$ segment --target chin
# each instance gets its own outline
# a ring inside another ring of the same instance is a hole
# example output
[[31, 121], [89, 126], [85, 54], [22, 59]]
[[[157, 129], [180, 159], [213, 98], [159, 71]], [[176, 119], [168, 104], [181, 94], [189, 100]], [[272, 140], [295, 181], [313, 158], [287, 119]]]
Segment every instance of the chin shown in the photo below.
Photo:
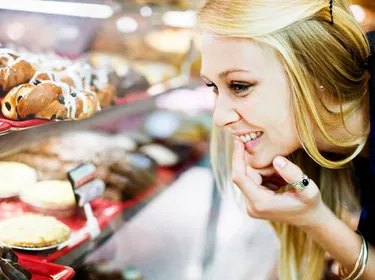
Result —
[[246, 153], [246, 161], [252, 168], [256, 169], [260, 169], [267, 168], [267, 167], [272, 166], [272, 164], [274, 157], [268, 154], [252, 154]]

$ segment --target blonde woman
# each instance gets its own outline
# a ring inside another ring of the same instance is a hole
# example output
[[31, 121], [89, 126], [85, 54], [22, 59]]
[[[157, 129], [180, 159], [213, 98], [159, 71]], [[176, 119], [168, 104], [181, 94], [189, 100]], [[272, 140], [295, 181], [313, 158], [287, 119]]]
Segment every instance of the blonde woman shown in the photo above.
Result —
[[[281, 280], [316, 280], [322, 277], [327, 253], [340, 264], [341, 279], [375, 279], [375, 121], [371, 127], [370, 114], [375, 111], [375, 87], [371, 85], [371, 68], [375, 67], [368, 39], [352, 16], [348, 0], [207, 0], [198, 12], [198, 27], [201, 33], [202, 63], [202, 77], [217, 97], [213, 117], [215, 127], [212, 137], [212, 163], [217, 182], [223, 189], [240, 190], [249, 216], [271, 221], [281, 240], [281, 259], [279, 273]], [[359, 224], [348, 218], [362, 211]]]

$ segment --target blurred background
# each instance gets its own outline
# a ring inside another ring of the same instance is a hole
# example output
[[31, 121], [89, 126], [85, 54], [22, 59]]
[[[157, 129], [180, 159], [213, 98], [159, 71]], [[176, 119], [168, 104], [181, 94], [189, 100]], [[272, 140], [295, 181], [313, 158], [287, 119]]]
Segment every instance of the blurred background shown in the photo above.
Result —
[[[102, 125], [100, 129], [114, 133], [135, 130], [155, 139], [165, 133], [165, 129], [178, 114], [182, 129], [189, 131], [185, 135], [197, 135], [197, 129], [204, 134], [202, 138], [206, 144], [211, 126], [210, 116], [214, 98], [199, 79], [200, 61], [198, 35], [194, 29], [195, 21], [195, 11], [201, 2], [197, 0], [82, 0], [78, 1], [48, 0], [0, 0], [0, 42], [3, 47], [22, 49], [39, 53], [53, 52], [70, 59], [85, 57], [97, 67], [110, 65], [119, 76], [126, 76], [130, 68], [142, 75], [150, 86], [160, 84], [181, 75], [189, 78], [182, 86], [158, 97], [151, 108], [139, 106], [139, 113], [131, 116], [119, 114], [113, 122]], [[86, 249], [88, 254], [78, 261], [68, 256], [62, 264], [71, 266], [81, 273], [76, 275], [76, 279], [142, 279], [163, 280], [229, 280], [266, 280], [277, 279], [275, 274], [278, 256], [278, 242], [270, 226], [265, 222], [251, 219], [243, 215], [231, 201], [222, 201], [215, 188], [208, 160], [208, 149], [205, 145], [205, 150], [198, 161], [183, 170], [167, 189], [154, 195], [153, 199], [142, 205], [142, 211], [138, 211], [120, 227], [116, 228], [110, 236], [93, 250]], [[375, 30], [375, 0], [353, 0], [351, 8], [356, 19], [366, 31]], [[169, 131], [168, 138], [178, 142], [175, 131]], [[88, 278], [87, 266], [95, 278]], [[190, 139], [188, 144], [193, 147], [197, 142]], [[169, 115], [164, 112], [174, 112]]]

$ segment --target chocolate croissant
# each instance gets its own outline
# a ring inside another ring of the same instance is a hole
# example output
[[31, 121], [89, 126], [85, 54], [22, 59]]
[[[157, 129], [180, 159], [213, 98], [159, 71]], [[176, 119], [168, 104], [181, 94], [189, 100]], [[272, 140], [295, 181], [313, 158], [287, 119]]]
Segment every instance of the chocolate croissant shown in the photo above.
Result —
[[2, 53], [0, 56], [0, 95], [3, 95], [13, 88], [19, 85], [29, 82], [31, 78], [32, 78], [36, 71], [35, 67], [30, 63], [24, 59], [13, 54], [6, 53]]
[[22, 120], [35, 118], [53, 120], [61, 120], [82, 119], [90, 117], [97, 112], [98, 108], [97, 98], [94, 94], [83, 92], [73, 92], [72, 88], [68, 85], [64, 83], [58, 83], [51, 81], [45, 81], [32, 84], [23, 84], [11, 90], [1, 102], [1, 111], [6, 118], [14, 120]]

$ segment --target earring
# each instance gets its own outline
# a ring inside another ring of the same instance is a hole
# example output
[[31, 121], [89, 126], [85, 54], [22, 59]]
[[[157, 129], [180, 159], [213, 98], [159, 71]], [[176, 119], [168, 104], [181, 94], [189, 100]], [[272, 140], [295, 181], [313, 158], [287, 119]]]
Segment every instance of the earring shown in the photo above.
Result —
[[320, 85], [320, 88], [323, 92], [324, 90], [324, 86], [322, 85]]

